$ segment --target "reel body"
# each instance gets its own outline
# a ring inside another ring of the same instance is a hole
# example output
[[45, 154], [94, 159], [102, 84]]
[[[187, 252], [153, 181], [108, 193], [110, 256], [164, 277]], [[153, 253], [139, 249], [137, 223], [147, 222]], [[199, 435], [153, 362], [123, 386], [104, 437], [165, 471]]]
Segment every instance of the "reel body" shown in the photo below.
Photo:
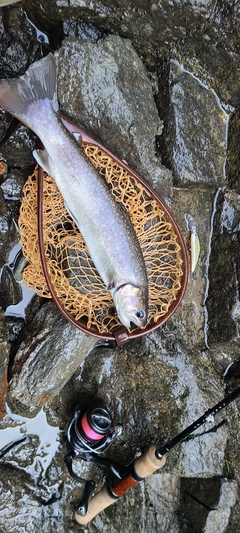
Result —
[[77, 475], [74, 470], [73, 463], [75, 459], [90, 462], [94, 462], [109, 469], [117, 478], [121, 479], [123, 469], [122, 465], [111, 459], [102, 456], [109, 448], [116, 439], [122, 432], [123, 428], [121, 424], [113, 425], [113, 421], [111, 416], [107, 409], [99, 405], [95, 404], [86, 411], [82, 410], [79, 406], [75, 409], [73, 416], [67, 428], [67, 445], [68, 451], [64, 458], [65, 463], [72, 478], [81, 483], [85, 483], [85, 488], [83, 496], [80, 502], [76, 506], [77, 513], [83, 516], [87, 513], [88, 503], [95, 489], [95, 482], [92, 480], [87, 480]]

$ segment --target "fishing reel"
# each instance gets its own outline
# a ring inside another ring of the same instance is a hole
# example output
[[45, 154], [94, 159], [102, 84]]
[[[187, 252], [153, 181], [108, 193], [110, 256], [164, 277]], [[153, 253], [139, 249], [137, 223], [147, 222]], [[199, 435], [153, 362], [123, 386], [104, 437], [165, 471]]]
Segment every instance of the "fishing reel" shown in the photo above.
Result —
[[73, 468], [73, 460], [78, 459], [90, 462], [94, 462], [111, 470], [116, 477], [121, 478], [122, 466], [115, 461], [101, 456], [105, 453], [116, 439], [122, 432], [123, 427], [119, 424], [114, 426], [112, 418], [107, 409], [98, 404], [95, 404], [86, 411], [82, 409], [78, 406], [75, 410], [72, 419], [69, 424], [67, 430], [67, 445], [68, 451], [64, 458], [66, 464], [71, 477], [77, 481], [85, 484], [85, 490], [81, 501], [76, 505], [76, 509], [79, 515], [83, 516], [87, 513], [88, 503], [95, 489], [95, 482], [92, 480], [87, 480], [80, 477], [76, 474]]

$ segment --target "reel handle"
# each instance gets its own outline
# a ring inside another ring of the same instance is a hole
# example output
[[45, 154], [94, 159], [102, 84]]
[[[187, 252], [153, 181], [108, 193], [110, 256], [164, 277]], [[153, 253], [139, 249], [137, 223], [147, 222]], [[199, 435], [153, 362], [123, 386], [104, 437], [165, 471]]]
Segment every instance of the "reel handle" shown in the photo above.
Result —
[[130, 488], [160, 468], [164, 466], [166, 460], [165, 456], [159, 460], [156, 456], [156, 452], [158, 448], [156, 446], [152, 446], [139, 457], [135, 459], [133, 463], [128, 467], [126, 476], [119, 480], [112, 486], [105, 485], [90, 501], [88, 506], [88, 510], [85, 516], [80, 516], [76, 511], [75, 516], [76, 521], [81, 525], [86, 525], [99, 513], [112, 504], [120, 497], [124, 495]]
[[88, 510], [89, 501], [92, 496], [95, 489], [95, 483], [91, 480], [90, 480], [86, 482], [84, 493], [81, 500], [80, 501], [75, 507], [77, 516], [85, 516]]

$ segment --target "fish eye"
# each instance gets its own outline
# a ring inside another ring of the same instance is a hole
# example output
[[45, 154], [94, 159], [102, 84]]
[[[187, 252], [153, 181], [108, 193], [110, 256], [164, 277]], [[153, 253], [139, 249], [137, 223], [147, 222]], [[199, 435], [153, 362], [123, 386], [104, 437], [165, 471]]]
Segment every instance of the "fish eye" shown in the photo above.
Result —
[[145, 318], [146, 314], [144, 310], [140, 310], [136, 312], [136, 317], [140, 319], [141, 320]]

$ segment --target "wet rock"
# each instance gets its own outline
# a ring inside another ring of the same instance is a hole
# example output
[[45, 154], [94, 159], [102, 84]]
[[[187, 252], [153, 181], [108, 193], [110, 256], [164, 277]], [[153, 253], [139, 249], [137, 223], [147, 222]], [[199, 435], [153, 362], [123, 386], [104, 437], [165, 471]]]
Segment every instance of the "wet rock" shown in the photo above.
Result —
[[208, 328], [205, 304], [205, 300], [208, 287], [208, 266], [211, 243], [212, 225], [211, 219], [214, 203], [215, 193], [212, 189], [178, 188], [174, 188], [170, 206], [183, 233], [187, 247], [189, 251], [189, 262], [190, 260], [190, 237], [191, 231], [189, 217], [198, 235], [200, 242], [200, 254], [197, 266], [194, 272], [189, 274], [188, 285], [183, 301], [180, 306], [171, 318], [166, 324], [166, 334], [177, 335], [178, 339], [185, 345], [189, 338], [191, 339], [191, 347], [197, 346], [204, 349], [207, 341]]
[[[238, 336], [240, 313], [238, 296], [236, 292], [237, 275], [236, 274], [236, 267], [238, 268], [236, 261], [236, 252], [239, 245], [238, 240], [223, 235], [212, 242], [212, 255], [209, 273], [210, 277], [209, 294], [207, 301], [209, 332], [209, 341], [211, 346], [217, 342], [229, 341], [233, 338]], [[227, 284], [226, 281], [226, 274], [227, 276]]]
[[238, 489], [237, 484], [234, 480], [222, 480], [221, 485], [220, 496], [217, 508], [212, 510], [208, 515], [204, 529], [204, 533], [224, 533], [229, 523], [229, 519], [231, 511], [231, 509], [235, 504], [237, 500], [237, 493]]
[[0, 188], [0, 269], [8, 261], [8, 257], [11, 249], [18, 241], [19, 237], [14, 220], [11, 213], [8, 209], [4, 199], [2, 192]]
[[21, 285], [16, 281], [10, 268], [6, 264], [2, 270], [1, 280], [0, 293], [0, 303], [4, 310], [11, 305], [15, 305], [22, 300], [22, 294]]
[[152, 531], [163, 531], [166, 533], [180, 533], [178, 512], [180, 492], [180, 479], [176, 476], [168, 474], [157, 473], [153, 476], [150, 476], [145, 482], [144, 491], [147, 499], [145, 503], [146, 521], [145, 527], [148, 528], [149, 533]]
[[209, 88], [205, 86], [189, 72], [185, 71], [176, 61], [171, 61], [169, 75], [170, 94], [169, 99], [169, 114], [165, 119], [166, 127], [162, 135], [171, 140], [167, 156], [175, 178], [175, 183], [183, 185], [197, 184], [217, 186], [224, 183], [224, 166], [226, 154], [226, 133], [228, 117], [220, 104], [216, 94]]
[[[137, 134], [125, 114], [127, 136], [121, 128], [119, 142], [112, 129], [119, 133], [118, 115], [114, 123], [114, 109], [119, 113], [115, 98], [120, 86], [122, 107], [145, 117], [141, 99], [143, 90], [152, 106], [152, 89], [153, 85], [160, 118], [164, 120], [164, 137], [172, 158], [165, 161], [175, 169], [181, 190], [174, 190], [170, 205], [188, 241], [189, 231], [185, 215], [190, 214], [194, 218], [201, 243], [201, 254], [196, 271], [190, 278], [186, 298], [174, 316], [158, 331], [139, 341], [129, 343], [121, 348], [94, 350], [63, 388], [65, 383], [88, 351], [80, 334], [72, 331], [52, 305], [46, 304], [21, 335], [21, 344], [16, 358], [9, 401], [18, 409], [26, 411], [51, 400], [45, 408], [50, 424], [58, 426], [54, 429], [40, 418], [29, 419], [27, 431], [31, 434], [31, 442], [8, 453], [0, 467], [2, 506], [0, 516], [0, 529], [9, 533], [22, 530], [26, 533], [43, 531], [76, 533], [80, 529], [73, 519], [74, 505], [80, 498], [84, 489], [70, 478], [63, 462], [63, 447], [55, 450], [50, 460], [48, 453], [54, 443], [65, 444], [59, 427], [64, 428], [77, 404], [87, 406], [92, 398], [101, 397], [116, 420], [124, 424], [124, 434], [106, 454], [126, 464], [151, 443], [164, 444], [225, 395], [221, 378], [223, 371], [230, 362], [238, 359], [239, 288], [239, 253], [237, 243], [239, 228], [239, 216], [237, 204], [238, 187], [237, 160], [224, 181], [223, 160], [225, 155], [224, 134], [226, 122], [221, 123], [221, 111], [216, 97], [205, 84], [215, 89], [220, 98], [235, 105], [239, 103], [239, 73], [238, 34], [239, 8], [237, 2], [229, 7], [229, 2], [161, 2], [147, 5], [129, 0], [123, 4], [109, 1], [55, 2], [42, 0], [41, 5], [25, 0], [22, 4], [39, 27], [52, 30], [58, 21], [67, 18], [62, 27], [66, 35], [83, 38], [70, 60], [70, 39], [65, 42], [59, 56], [66, 64], [66, 70], [59, 66], [62, 88], [61, 100], [64, 110], [102, 140], [123, 157], [146, 178], [147, 155], [140, 153], [147, 148], [143, 141], [144, 127], [140, 121]], [[239, 530], [239, 509], [234, 503], [235, 485], [228, 486], [227, 498], [220, 499], [216, 480], [226, 476], [240, 480], [238, 404], [234, 403], [225, 415], [218, 414], [215, 421], [198, 429], [189, 441], [178, 446], [168, 454], [165, 469], [129, 491], [124, 498], [98, 516], [87, 528], [88, 533], [122, 531], [126, 533], [181, 533], [187, 530], [186, 520], [180, 521], [180, 476], [186, 476], [187, 489], [194, 482], [196, 486], [213, 487], [215, 499], [214, 508], [207, 513], [210, 523], [208, 533], [216, 526], [232, 533]], [[181, 167], [183, 151], [176, 138], [176, 116], [172, 113], [172, 128], [168, 130], [168, 99], [165, 116], [162, 111], [168, 96], [169, 58], [178, 59], [190, 73], [183, 70], [170, 89], [175, 108], [182, 113], [185, 134], [183, 138], [192, 159], [186, 167]], [[14, 73], [23, 67], [30, 50], [22, 50], [18, 36], [12, 31], [6, 69]], [[153, 124], [147, 134], [153, 175], [160, 160], [155, 157], [155, 139], [159, 118], [154, 109]], [[79, 462], [79, 473], [97, 480], [97, 489], [104, 482], [105, 472], [94, 464]], [[82, 73], [92, 72], [94, 64], [98, 75], [102, 68], [105, 86], [100, 76], [93, 78], [95, 84], [93, 94], [88, 80], [78, 81]], [[15, 141], [5, 145], [7, 160], [14, 166], [14, 152], [23, 128], [14, 134]], [[32, 150], [25, 139], [21, 146], [21, 158], [17, 156], [18, 164], [24, 165]], [[224, 198], [216, 212], [217, 197], [215, 188], [230, 184], [234, 193], [224, 190]], [[0, 200], [0, 215], [7, 216], [7, 225], [14, 220], [9, 205]], [[3, 264], [8, 261], [10, 246], [2, 233]], [[0, 133], [4, 134], [9, 123], [9, 116], [0, 113]], [[205, 300], [210, 296], [209, 285], [221, 283], [207, 309]], [[115, 36], [99, 42], [103, 35], [117, 33], [130, 39], [132, 44]], [[12, 428], [9, 413], [0, 428], [10, 432]], [[112, 83], [109, 75], [116, 76], [117, 68], [122, 78], [121, 85]], [[203, 512], [198, 503], [194, 511], [194, 526]], [[133, 47], [150, 70], [147, 75], [151, 82], [145, 84], [146, 72]], [[197, 183], [186, 176], [193, 171], [198, 182], [193, 194], [190, 186]], [[129, 63], [133, 69], [134, 77], [143, 87], [134, 88]], [[4, 193], [7, 197], [13, 183], [8, 176]], [[160, 186], [173, 183], [169, 171]], [[238, 134], [236, 129], [234, 135], [234, 158], [237, 153]], [[221, 320], [215, 329], [210, 325], [215, 319], [221, 313]], [[207, 349], [209, 331], [213, 332], [211, 350]], [[104, 106], [104, 92], [108, 107], [115, 103], [110, 113]], [[130, 92], [135, 101], [130, 109], [128, 98]], [[85, 70], [84, 59], [89, 61], [90, 70]], [[158, 154], [161, 150], [161, 134], [158, 138]], [[211, 261], [218, 265], [214, 273], [211, 269]], [[49, 431], [51, 439], [40, 442]], [[209, 118], [208, 104], [213, 112], [213, 119]], [[235, 321], [235, 330], [231, 329], [231, 316]], [[205, 514], [201, 531], [207, 526]], [[180, 89], [184, 90], [184, 106]], [[220, 262], [221, 250], [226, 254]], [[102, 93], [96, 88], [96, 78]], [[78, 84], [82, 92], [78, 98]], [[224, 284], [224, 298], [220, 293]], [[77, 58], [82, 69], [78, 71]], [[191, 142], [195, 136], [196, 148]], [[227, 418], [230, 424], [222, 423]], [[162, 66], [166, 67], [165, 77]]]
[[238, 194], [240, 193], [240, 166], [239, 145], [238, 141], [240, 129], [240, 114], [239, 110], [235, 110], [237, 111], [231, 115], [229, 122], [228, 149], [227, 154], [226, 169], [226, 173], [230, 188]]
[[[223, 391], [208, 361], [204, 365], [201, 358], [195, 350], [187, 354], [168, 336], [156, 332], [149, 335], [140, 343], [130, 343], [122, 348], [94, 351], [85, 361], [62, 393], [66, 399], [62, 406], [61, 417], [72, 412], [77, 403], [85, 405], [94, 397], [101, 398], [112, 413], [114, 420], [123, 424], [124, 432], [115, 445], [115, 454], [123, 464], [130, 462], [137, 453], [152, 443], [165, 443], [181, 431], [201, 415], [224, 395]], [[216, 428], [212, 424], [207, 424], [192, 435], [192, 438], [168, 454], [167, 461], [164, 471], [175, 475], [191, 477], [197, 476], [206, 477], [222, 473], [227, 434], [227, 427], [223, 424]], [[208, 371], [208, 383], [206, 384], [205, 375]], [[207, 394], [211, 389], [211, 400]], [[118, 377], [124, 375], [124, 382]]]
[[96, 44], [86, 40], [65, 39], [57, 55], [58, 67], [59, 96], [63, 111], [82, 125], [91, 133], [100, 139], [102, 143], [120, 157], [152, 184], [164, 195], [168, 193], [172, 184], [172, 179], [170, 171], [163, 167], [155, 154], [155, 137], [163, 130], [152, 94], [152, 88], [143, 64], [129, 41], [116, 36], [111, 36]]
[[0, 157], [7, 160], [9, 166], [16, 166], [22, 168], [27, 168], [35, 163], [32, 152], [35, 147], [36, 141], [36, 136], [29, 130], [25, 126], [18, 124], [16, 130], [11, 134], [9, 138], [0, 148]]
[[86, 1], [62, 0], [58, 2], [46, 0], [41, 0], [41, 9], [30, 0], [24, 0], [23, 6], [32, 21], [46, 31], [53, 32], [57, 22], [65, 19], [76, 23], [80, 29], [82, 25], [89, 28], [89, 35], [92, 31], [108, 34], [114, 33], [130, 39], [134, 47], [143, 58], [149, 69], [154, 68], [162, 57], [174, 57], [190, 71], [213, 87], [221, 99], [233, 105], [239, 105], [239, 95], [240, 63], [238, 49], [238, 37], [240, 16], [238, 2], [230, 4], [227, 0], [213, 4], [210, 0], [206, 2], [195, 2], [186, 0], [182, 2], [174, 1], [170, 3], [165, 1], [147, 3], [142, 1], [136, 6], [135, 0], [129, 0], [123, 4], [108, 0], [96, 0], [90, 3]]
[[197, 479], [185, 478], [181, 479], [181, 505], [180, 510], [182, 529], [188, 532], [193, 530], [197, 533], [202, 533], [205, 529], [206, 520], [211, 510], [216, 509], [219, 499], [221, 484], [221, 477], [214, 477], [207, 479], [195, 478]]
[[4, 315], [2, 309], [0, 309], [0, 421], [5, 414], [5, 397], [7, 393], [8, 389], [8, 367], [10, 346], [8, 340], [8, 330], [7, 326], [5, 322]]
[[[1, 482], [0, 480], [2, 497], [1, 500], [1, 513], [4, 512], [6, 497], [9, 502], [9, 508], [13, 510], [15, 516], [17, 511], [15, 502], [16, 498], [20, 499], [22, 494], [24, 494], [25, 490], [23, 479], [25, 482], [30, 482], [31, 477], [21, 473], [17, 473], [15, 469], [11, 467], [1, 465]], [[25, 501], [24, 506], [21, 507], [25, 509], [23, 512], [29, 515], [30, 507], [28, 507], [28, 502], [32, 509], [33, 502], [26, 498], [25, 494]], [[15, 490], [13, 493], [11, 490], [11, 482], [12, 476], [14, 476]], [[0, 521], [2, 531], [6, 531], [4, 518], [3, 520], [1, 516], [1, 523]]]
[[[238, 498], [236, 504], [232, 506], [231, 511], [231, 515], [229, 519], [229, 524], [227, 528], [227, 533], [233, 533], [238, 530], [240, 518], [239, 497], [240, 462], [239, 459], [239, 436], [240, 428], [239, 405], [239, 398], [237, 401], [232, 403], [228, 410], [229, 430], [229, 437], [226, 450], [226, 457], [225, 462], [226, 466], [225, 471], [225, 477], [229, 479], [237, 482], [238, 488]], [[235, 389], [237, 385], [240, 386], [240, 381], [233, 376], [227, 388], [228, 393]], [[238, 348], [235, 352], [235, 357], [238, 357]], [[239, 344], [239, 340], [237, 344]]]
[[[31, 476], [15, 466], [4, 464], [0, 466], [1, 478], [0, 483], [2, 496], [0, 506], [0, 525], [2, 533], [7, 533], [7, 531], [16, 531], [15, 525], [17, 520], [19, 531], [24, 531], [25, 533], [36, 532], [40, 529], [44, 531], [45, 528], [50, 531], [56, 531], [55, 526], [59, 519], [54, 518], [54, 501], [61, 499], [61, 486], [49, 487], [48, 495], [46, 501], [40, 494], [37, 486], [32, 485], [35, 490], [31, 491], [31, 485], [33, 481]], [[8, 505], [9, 513], [7, 522], [5, 517], [6, 508], [4, 502], [8, 499]], [[11, 480], [14, 479], [14, 491], [11, 490]], [[53, 512], [49, 521], [49, 506]], [[63, 531], [63, 529], [58, 529], [58, 531]], [[45, 495], [48, 492], [46, 488]]]
[[3, 109], [0, 108], [0, 139], [2, 140], [11, 123], [12, 119], [11, 115], [6, 113]]
[[[12, 78], [22, 75], [30, 64], [36, 59], [41, 56], [41, 49], [37, 40], [36, 29], [30, 24], [24, 11], [14, 6], [4, 11], [1, 8], [0, 19], [0, 78], [4, 78], [8, 77]], [[3, 143], [0, 149], [0, 157], [8, 162], [8, 166], [20, 167], [24, 168], [32, 165], [34, 161], [32, 153], [36, 140], [36, 136], [16, 120], [13, 121], [10, 115], [1, 111], [0, 116], [0, 133]], [[4, 136], [7, 135], [6, 142]]]
[[33, 61], [39, 51], [39, 45], [36, 40], [36, 33], [34, 29], [27, 19], [26, 15], [24, 11], [14, 6], [14, 7], [5, 12], [1, 10], [0, 17], [0, 78], [11, 77], [22, 75], [26, 69], [29, 63]]
[[28, 176], [31, 172], [30, 167], [27, 172], [19, 169], [12, 169], [1, 183], [1, 188], [3, 193], [6, 200], [12, 200], [17, 201], [21, 200], [22, 196], [22, 189], [25, 183]]
[[63, 20], [63, 31], [64, 37], [71, 37], [81, 39], [88, 39], [93, 42], [97, 42], [104, 37], [104, 33], [101, 32], [98, 28], [84, 22], [80, 20], [73, 20], [75, 21], [67, 20]]
[[228, 525], [231, 507], [235, 506], [237, 495], [237, 483], [233, 480], [221, 479], [217, 477], [212, 479], [204, 480], [199, 479], [193, 480], [189, 479], [183, 480], [181, 484], [182, 500], [182, 507], [183, 517], [182, 526], [185, 526], [184, 531], [188, 532], [193, 531], [197, 533], [224, 533]]
[[23, 340], [15, 357], [10, 387], [9, 400], [18, 402], [30, 410], [43, 405], [59, 392], [86, 356], [88, 352], [97, 341], [93, 338], [85, 335], [77, 329], [70, 325], [59, 312], [52, 301], [44, 305], [37, 313], [34, 319], [26, 329]]
[[239, 297], [237, 288], [240, 280], [239, 227], [240, 213], [239, 198], [236, 193], [230, 192], [220, 192], [217, 199], [216, 210], [213, 229], [213, 236], [211, 244], [211, 255], [209, 269], [209, 288], [208, 297], [206, 302], [208, 313], [209, 335], [209, 340], [211, 344], [218, 342], [230, 341], [239, 335], [240, 312]]
[[24, 318], [12, 317], [5, 317], [6, 321], [9, 331], [9, 340], [11, 343], [15, 343], [17, 340], [21, 331], [25, 325], [25, 321]]

